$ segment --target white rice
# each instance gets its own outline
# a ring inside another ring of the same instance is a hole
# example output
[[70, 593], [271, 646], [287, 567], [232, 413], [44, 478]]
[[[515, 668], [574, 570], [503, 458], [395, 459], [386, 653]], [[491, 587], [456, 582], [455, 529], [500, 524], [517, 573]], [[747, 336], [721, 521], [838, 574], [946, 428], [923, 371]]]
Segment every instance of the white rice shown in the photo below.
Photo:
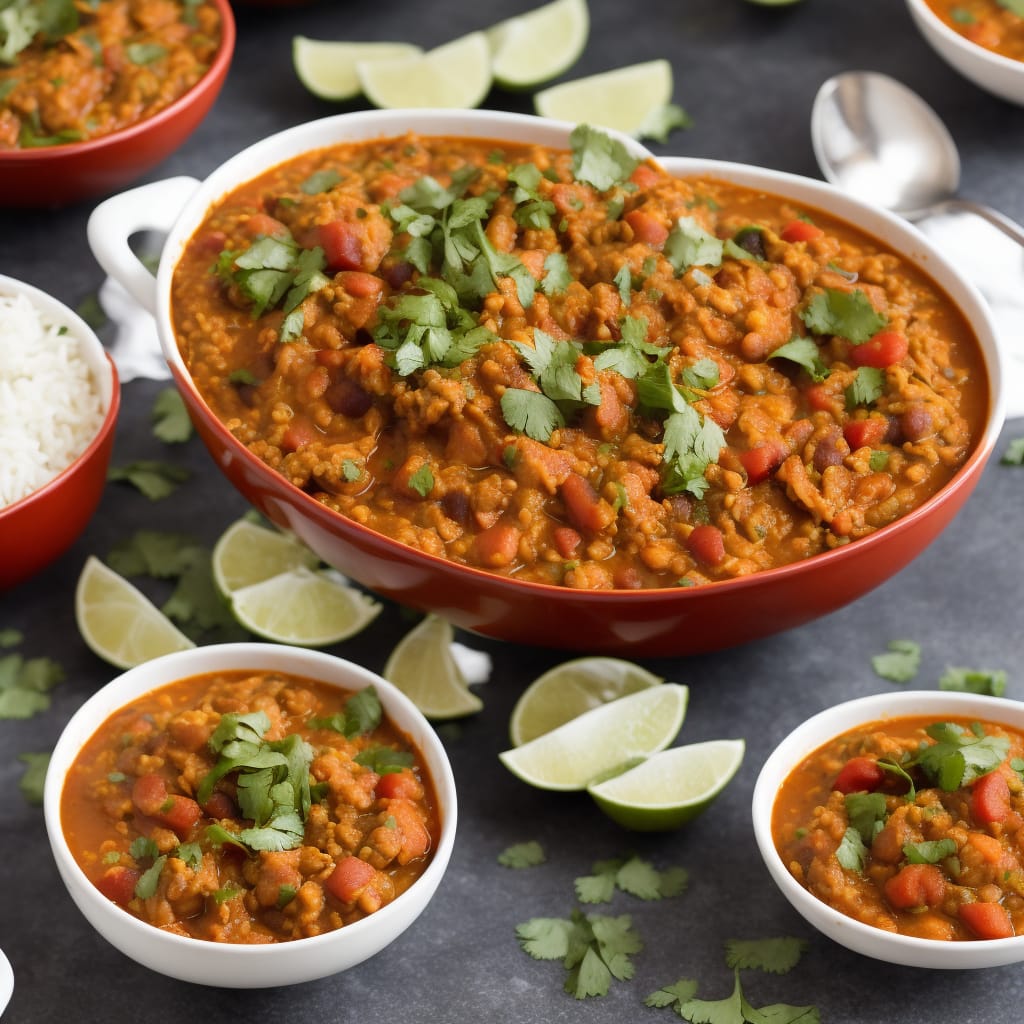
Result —
[[0, 509], [27, 496], [61, 473], [86, 449], [105, 418], [100, 394], [89, 368], [80, 355], [80, 342], [70, 331], [38, 309], [24, 294], [0, 295]]

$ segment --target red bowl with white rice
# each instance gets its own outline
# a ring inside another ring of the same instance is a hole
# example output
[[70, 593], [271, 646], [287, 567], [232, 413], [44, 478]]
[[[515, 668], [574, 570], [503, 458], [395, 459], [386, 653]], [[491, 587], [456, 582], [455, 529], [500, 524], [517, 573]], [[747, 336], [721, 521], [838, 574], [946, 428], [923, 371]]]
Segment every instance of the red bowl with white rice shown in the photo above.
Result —
[[120, 401], [120, 389], [116, 369], [93, 330], [75, 313], [43, 291], [0, 274], [0, 592], [28, 579], [67, 550], [83, 531], [97, 508], [106, 479]]

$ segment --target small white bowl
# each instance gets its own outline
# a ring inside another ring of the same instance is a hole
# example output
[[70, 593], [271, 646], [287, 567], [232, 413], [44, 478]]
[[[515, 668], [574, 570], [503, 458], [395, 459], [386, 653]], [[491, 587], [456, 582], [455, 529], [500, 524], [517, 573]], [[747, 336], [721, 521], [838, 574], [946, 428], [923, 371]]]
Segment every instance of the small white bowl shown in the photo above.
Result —
[[[71, 718], [53, 750], [44, 790], [44, 817], [51, 848], [60, 874], [74, 902], [97, 931], [124, 954], [152, 970], [183, 981], [228, 988], [278, 987], [312, 980], [347, 970], [379, 952], [406, 930], [427, 906], [445, 873], [454, 842], [457, 818], [456, 791], [451, 767], [439, 737], [416, 707], [391, 684], [364, 668], [322, 652], [271, 644], [239, 643], [200, 647], [163, 656], [124, 672], [93, 695]], [[404, 893], [375, 913], [335, 931], [308, 938], [264, 945], [243, 945], [200, 940], [167, 932], [139, 919], [103, 896], [74, 861], [61, 828], [60, 805], [65, 776], [82, 746], [114, 711], [153, 689], [194, 675], [242, 669], [280, 671], [316, 680], [351, 691], [375, 686], [387, 718], [406, 734], [421, 753], [432, 778], [438, 800], [441, 829], [436, 849], [424, 873]]]
[[772, 837], [772, 813], [780, 785], [805, 758], [827, 742], [863, 724], [884, 719], [926, 715], [938, 721], [956, 716], [1000, 723], [1017, 730], [1024, 730], [1024, 703], [998, 698], [937, 690], [884, 693], [850, 701], [826, 709], [801, 724], [783, 740], [765, 762], [755, 785], [752, 803], [753, 824], [756, 841], [770, 875], [794, 908], [823, 934], [851, 950], [896, 965], [954, 970], [993, 967], [1024, 961], [1024, 935], [1005, 939], [966, 941], [940, 941], [900, 935], [867, 925], [843, 914], [818, 899], [793, 878], [776, 849]]
[[0, 950], [0, 1017], [7, 1006], [13, 992], [14, 986], [14, 976], [10, 964], [2, 950]]
[[941, 20], [924, 0], [906, 0], [908, 9], [919, 31], [937, 54], [959, 73], [983, 89], [1014, 104], [1024, 106], [1024, 62], [1012, 59], [984, 48], [956, 32]]

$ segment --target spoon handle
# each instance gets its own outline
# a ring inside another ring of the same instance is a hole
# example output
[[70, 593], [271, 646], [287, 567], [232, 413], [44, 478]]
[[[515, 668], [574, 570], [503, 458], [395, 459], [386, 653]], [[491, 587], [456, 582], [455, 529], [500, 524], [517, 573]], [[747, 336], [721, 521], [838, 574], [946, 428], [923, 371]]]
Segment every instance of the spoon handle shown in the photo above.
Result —
[[972, 213], [983, 218], [991, 224], [1004, 232], [1008, 236], [1022, 246], [1024, 246], [1024, 227], [1005, 215], [988, 206], [965, 199], [951, 198], [929, 208], [928, 213], [937, 213], [963, 211]]

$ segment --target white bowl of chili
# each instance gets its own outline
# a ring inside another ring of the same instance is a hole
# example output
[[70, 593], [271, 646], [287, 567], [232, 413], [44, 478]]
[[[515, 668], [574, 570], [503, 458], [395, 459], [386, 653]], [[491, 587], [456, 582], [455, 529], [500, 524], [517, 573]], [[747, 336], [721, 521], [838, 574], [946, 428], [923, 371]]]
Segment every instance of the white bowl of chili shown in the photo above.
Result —
[[[493, 111], [360, 111], [302, 125], [259, 142], [222, 165], [203, 183], [176, 177], [106, 200], [90, 217], [88, 238], [99, 263], [155, 315], [163, 352], [199, 433], [227, 478], [276, 524], [294, 532], [324, 560], [376, 592], [491, 637], [598, 653], [661, 656], [707, 652], [790, 628], [839, 608], [895, 574], [934, 539], [968, 498], [995, 444], [1003, 417], [1002, 379], [992, 317], [972, 284], [912, 225], [817, 181], [755, 167], [694, 158], [649, 159], [634, 141], [548, 120]], [[834, 342], [818, 308], [835, 299], [857, 313], [859, 342]], [[156, 280], [131, 251], [130, 236], [146, 227], [168, 232]], [[260, 267], [280, 259], [299, 288], [263, 291]], [[484, 192], [453, 222], [443, 210], [471, 182]], [[522, 229], [514, 216], [488, 207], [493, 194], [523, 219], [548, 214], [548, 227]], [[791, 282], [774, 295], [786, 311], [756, 296], [770, 272]], [[945, 398], [910, 393], [922, 373], [957, 406], [947, 423]], [[923, 296], [915, 314], [884, 291], [889, 286]], [[551, 358], [545, 371], [520, 339], [531, 335]], [[808, 263], [809, 288], [799, 289], [786, 261]], [[771, 404], [773, 390], [786, 396], [778, 416], [745, 405]], [[240, 320], [230, 297], [238, 294], [258, 317]], [[734, 242], [752, 223], [757, 255]], [[778, 353], [810, 321], [799, 350]], [[952, 439], [956, 469], [934, 448]], [[463, 342], [483, 347], [455, 367]], [[793, 524], [785, 540], [771, 540], [783, 520]], [[452, 279], [469, 294], [474, 309], [464, 307]], [[220, 282], [208, 272], [219, 257]]]
[[43, 793], [45, 821], [56, 865], [70, 895], [91, 925], [117, 949], [148, 968], [184, 981], [220, 987], [252, 988], [290, 985], [345, 971], [380, 951], [410, 927], [432, 898], [445, 872], [455, 836], [458, 803], [451, 768], [438, 736], [408, 699], [385, 680], [360, 667], [324, 653], [276, 645], [244, 643], [202, 647], [161, 657], [125, 672], [98, 691], [73, 715], [54, 748]]
[[1024, 745], [1024, 704], [1000, 698], [946, 691], [905, 691], [873, 695], [830, 707], [801, 724], [780, 742], [761, 769], [752, 798], [754, 836], [770, 875], [790, 904], [813, 926], [838, 943], [863, 955], [906, 966], [954, 970], [993, 967], [1024, 961], [1024, 902], [1019, 893], [1021, 871], [1016, 834], [1024, 807], [1024, 788], [1019, 773]]
[[1024, 17], [1010, 9], [1010, 5], [997, 3], [993, 0], [969, 7], [950, 0], [906, 0], [908, 9], [918, 30], [937, 55], [956, 71], [976, 85], [994, 95], [1015, 104], [1024, 106]]

